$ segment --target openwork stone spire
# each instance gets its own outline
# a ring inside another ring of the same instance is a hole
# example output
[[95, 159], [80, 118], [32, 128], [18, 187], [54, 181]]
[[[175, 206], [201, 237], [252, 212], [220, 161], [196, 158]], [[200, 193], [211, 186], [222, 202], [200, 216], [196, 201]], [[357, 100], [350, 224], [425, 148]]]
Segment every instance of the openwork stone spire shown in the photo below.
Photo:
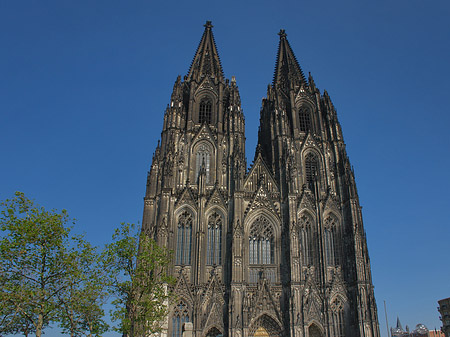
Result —
[[212, 25], [211, 21], [206, 21], [205, 29], [187, 76], [188, 81], [193, 80], [199, 81], [206, 76], [218, 78], [219, 80], [223, 80], [223, 72], [219, 56], [212, 31]]
[[286, 37], [287, 35], [284, 29], [281, 29], [278, 34], [280, 37], [273, 81], [273, 86], [276, 88], [282, 89], [286, 92], [302, 84], [307, 85], [306, 79], [300, 66], [294, 54]]

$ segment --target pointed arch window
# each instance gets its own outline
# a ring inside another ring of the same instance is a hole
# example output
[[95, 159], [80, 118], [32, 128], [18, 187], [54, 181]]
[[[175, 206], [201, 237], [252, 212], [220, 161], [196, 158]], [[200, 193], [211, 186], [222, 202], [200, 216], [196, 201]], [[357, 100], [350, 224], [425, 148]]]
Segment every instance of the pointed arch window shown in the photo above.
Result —
[[315, 191], [315, 182], [318, 176], [319, 172], [318, 173], [319, 162], [317, 157], [314, 153], [310, 152], [305, 156], [305, 167], [306, 183], [308, 188], [314, 193]]
[[206, 98], [205, 98], [201, 100], [199, 107], [199, 123], [202, 124], [204, 123], [211, 124], [212, 108], [212, 103], [210, 99]]
[[196, 180], [198, 179], [200, 171], [202, 168], [205, 170], [206, 176], [206, 183], [210, 182], [209, 181], [210, 169], [210, 158], [211, 156], [209, 148], [206, 144], [201, 144], [198, 148], [196, 155]]
[[299, 110], [299, 128], [301, 132], [306, 132], [310, 131], [311, 127], [311, 114], [309, 109], [305, 107], [301, 107]]
[[313, 225], [313, 220], [310, 216], [304, 213], [300, 217], [299, 223], [300, 225], [300, 251], [302, 255], [302, 261], [304, 266], [309, 266], [313, 264], [314, 256], [314, 248]]
[[341, 242], [339, 234], [338, 236], [339, 228], [339, 221], [336, 216], [331, 214], [324, 220], [325, 228], [325, 249], [326, 261], [328, 266], [336, 265], [340, 265], [341, 255]]
[[188, 211], [184, 211], [180, 216], [178, 220], [177, 235], [176, 265], [190, 265], [191, 261], [191, 252], [192, 230], [192, 222], [193, 224], [192, 215]]
[[253, 223], [250, 230], [249, 241], [249, 264], [274, 264], [274, 238], [273, 227], [267, 218], [260, 216]]
[[340, 337], [344, 337], [344, 305], [342, 301], [338, 298], [336, 298], [332, 303], [331, 305], [332, 313], [333, 324], [332, 328], [333, 332], [333, 336]]
[[172, 337], [182, 337], [182, 327], [184, 323], [189, 321], [189, 313], [187, 305], [182, 301], [180, 301], [177, 305], [174, 310], [174, 313], [172, 319]]
[[207, 265], [221, 265], [221, 257], [222, 253], [221, 249], [222, 245], [221, 246], [222, 240], [222, 223], [223, 221], [221, 216], [216, 212], [208, 217], [208, 230], [207, 253]]
[[326, 227], [324, 231], [325, 249], [325, 254], [326, 262], [327, 266], [331, 266], [334, 265], [334, 257], [333, 240], [333, 236], [332, 229]]

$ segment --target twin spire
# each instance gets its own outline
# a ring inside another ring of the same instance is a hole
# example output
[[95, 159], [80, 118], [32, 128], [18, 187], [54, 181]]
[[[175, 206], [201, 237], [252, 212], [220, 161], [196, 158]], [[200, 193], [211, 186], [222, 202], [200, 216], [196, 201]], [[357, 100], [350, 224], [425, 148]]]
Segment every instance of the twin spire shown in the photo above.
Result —
[[[199, 83], [203, 77], [207, 76], [216, 78], [220, 80], [224, 78], [222, 67], [217, 49], [212, 31], [213, 26], [211, 21], [206, 21], [204, 32], [187, 75], [187, 80], [195, 80]], [[301, 85], [306, 85], [307, 82], [302, 70], [287, 40], [285, 30], [282, 28], [278, 34], [280, 37], [273, 81], [273, 86], [287, 91]]]
[[193, 60], [188, 73], [187, 80], [195, 80], [199, 82], [203, 77], [207, 76], [214, 77], [220, 80], [223, 80], [223, 72], [220, 60], [214, 38], [212, 31], [212, 27], [211, 21], [206, 21], [205, 30], [202, 37]]
[[307, 83], [305, 77], [301, 68], [293, 52], [287, 39], [287, 35], [282, 28], [278, 34], [280, 38], [275, 68], [273, 82], [273, 87], [283, 89], [287, 92], [290, 89], [294, 89], [295, 86], [301, 86], [302, 84], [306, 85]]

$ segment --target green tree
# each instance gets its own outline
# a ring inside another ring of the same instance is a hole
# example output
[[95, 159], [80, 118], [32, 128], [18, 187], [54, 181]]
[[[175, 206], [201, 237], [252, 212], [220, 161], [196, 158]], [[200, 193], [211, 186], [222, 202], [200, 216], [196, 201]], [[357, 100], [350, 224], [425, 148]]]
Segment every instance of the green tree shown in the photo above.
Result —
[[61, 306], [59, 317], [60, 325], [64, 333], [69, 333], [71, 337], [80, 336], [98, 336], [107, 331], [109, 327], [103, 319], [104, 313], [102, 306], [105, 302], [107, 298], [105, 278], [107, 276], [104, 272], [100, 263], [101, 259], [95, 247], [93, 247], [81, 237], [77, 237], [73, 238], [77, 243], [76, 249], [71, 252], [71, 258], [75, 266], [71, 278], [65, 280], [66, 286], [64, 290], [58, 295]]
[[[93, 326], [104, 324], [100, 316], [104, 315], [101, 307], [102, 291], [96, 288], [98, 279], [92, 272], [96, 268], [87, 265], [96, 259], [95, 249], [79, 237], [71, 237], [68, 223], [73, 223], [66, 211], [47, 211], [30, 200], [22, 193], [16, 192], [15, 197], [1, 202], [0, 228], [2, 235], [0, 239], [0, 315], [0, 333], [34, 333], [40, 337], [45, 327], [52, 323], [60, 321], [63, 328], [68, 328], [66, 324], [69, 319], [60, 313], [67, 313], [68, 307], [74, 315], [80, 316], [81, 309], [75, 306], [70, 307], [68, 303], [75, 303], [78, 296], [86, 296], [79, 300], [79, 304], [84, 303], [82, 318], [76, 323], [81, 326], [78, 330], [72, 327], [68, 331], [90, 331], [97, 335], [105, 329]], [[86, 316], [90, 309], [90, 317]], [[91, 324], [87, 330], [86, 324]]]
[[133, 224], [122, 224], [120, 228], [116, 230], [113, 236], [113, 242], [106, 246], [104, 260], [110, 275], [110, 291], [115, 298], [112, 302], [115, 308], [112, 312], [112, 321], [120, 321], [115, 330], [131, 337], [146, 335], [161, 331], [163, 323], [168, 313], [168, 305], [171, 295], [169, 288], [174, 283], [174, 279], [168, 275], [167, 271], [173, 255], [166, 248], [158, 246], [156, 242]]

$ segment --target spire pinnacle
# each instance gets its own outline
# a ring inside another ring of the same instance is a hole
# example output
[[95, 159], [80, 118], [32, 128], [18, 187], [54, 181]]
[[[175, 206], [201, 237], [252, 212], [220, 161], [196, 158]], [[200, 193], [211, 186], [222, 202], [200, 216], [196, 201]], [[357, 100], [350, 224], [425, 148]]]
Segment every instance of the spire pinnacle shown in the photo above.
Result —
[[280, 39], [284, 39], [288, 36], [287, 35], [284, 29], [280, 29], [280, 32], [278, 34], [280, 37]]
[[195, 55], [187, 76], [187, 80], [195, 80], [199, 81], [205, 76], [218, 78], [219, 79], [223, 79], [223, 72], [219, 56], [212, 31], [213, 26], [211, 21], [207, 21], [204, 25], [205, 29]]
[[287, 39], [287, 35], [284, 29], [281, 29], [279, 33], [280, 39], [277, 56], [273, 81], [273, 86], [285, 90], [286, 92], [295, 87], [307, 84], [306, 79], [300, 66], [293, 52]]

